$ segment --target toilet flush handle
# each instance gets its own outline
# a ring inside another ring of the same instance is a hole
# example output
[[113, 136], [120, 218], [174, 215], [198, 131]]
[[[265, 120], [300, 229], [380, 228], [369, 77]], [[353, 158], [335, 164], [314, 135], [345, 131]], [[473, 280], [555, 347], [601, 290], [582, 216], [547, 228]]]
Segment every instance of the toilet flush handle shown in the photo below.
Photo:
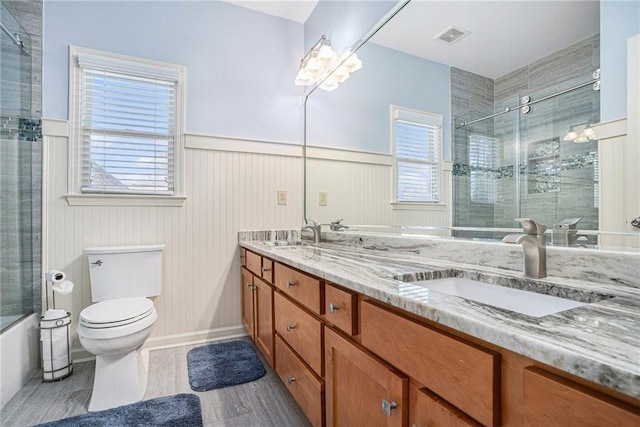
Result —
[[100, 260], [95, 261], [97, 262], [89, 263], [93, 265], [101, 266], [104, 263]]

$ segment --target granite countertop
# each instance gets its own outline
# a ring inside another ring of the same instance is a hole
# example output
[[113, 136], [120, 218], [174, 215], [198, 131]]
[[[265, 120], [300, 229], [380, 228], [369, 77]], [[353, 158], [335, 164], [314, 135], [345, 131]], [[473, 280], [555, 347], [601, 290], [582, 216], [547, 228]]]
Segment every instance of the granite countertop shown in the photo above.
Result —
[[586, 294], [607, 294], [610, 298], [558, 313], [537, 318], [448, 295], [429, 291], [423, 287], [394, 279], [399, 275], [426, 274], [451, 269], [468, 271], [506, 280], [522, 278], [522, 273], [495, 268], [429, 258], [415, 251], [397, 251], [374, 247], [358, 247], [335, 243], [305, 244], [298, 246], [271, 246], [267, 241], [240, 241], [241, 246], [270, 258], [459, 331], [636, 398], [640, 398], [640, 289], [636, 287], [618, 286], [614, 283], [595, 283], [591, 281], [554, 277], [534, 280], [540, 285], [556, 286]]

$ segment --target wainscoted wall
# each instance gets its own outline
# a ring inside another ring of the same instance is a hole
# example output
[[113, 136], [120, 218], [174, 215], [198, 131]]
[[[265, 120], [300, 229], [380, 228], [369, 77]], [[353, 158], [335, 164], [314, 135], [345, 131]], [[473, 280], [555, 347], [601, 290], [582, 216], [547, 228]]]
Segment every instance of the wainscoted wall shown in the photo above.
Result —
[[[315, 147], [308, 147], [307, 152], [307, 219], [311, 219], [327, 224], [338, 219], [343, 219], [344, 224], [428, 226], [451, 226], [451, 162], [443, 162], [441, 197], [441, 203], [432, 205], [426, 204], [418, 206], [396, 205], [391, 204], [392, 199], [393, 171], [392, 167], [393, 157], [389, 155]], [[327, 194], [326, 206], [320, 206], [320, 191]]]
[[[220, 336], [242, 334], [240, 305], [238, 231], [248, 229], [298, 228], [302, 222], [302, 164], [300, 147], [239, 140], [230, 145], [228, 140], [211, 137], [186, 135], [186, 147], [198, 146], [185, 149], [185, 192], [187, 199], [183, 207], [124, 206], [69, 206], [66, 199], [68, 146], [67, 121], [44, 120], [45, 169], [44, 210], [45, 270], [55, 267], [65, 271], [76, 286], [72, 294], [56, 298], [57, 306], [71, 312], [76, 326], [79, 312], [91, 303], [88, 267], [82, 252], [85, 247], [165, 243], [162, 295], [154, 299], [159, 317], [148, 345], [157, 346], [211, 339]], [[277, 190], [286, 190], [288, 194], [287, 206], [277, 205]], [[74, 337], [73, 348], [76, 360], [84, 355], [73, 328]], [[251, 152], [257, 145], [262, 152]]]

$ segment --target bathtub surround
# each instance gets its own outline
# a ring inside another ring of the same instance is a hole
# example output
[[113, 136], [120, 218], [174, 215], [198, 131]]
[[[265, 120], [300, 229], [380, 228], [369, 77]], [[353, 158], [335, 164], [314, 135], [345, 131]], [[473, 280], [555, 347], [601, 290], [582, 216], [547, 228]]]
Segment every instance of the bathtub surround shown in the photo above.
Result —
[[[420, 286], [396, 280], [399, 273], [440, 271], [452, 268], [514, 279], [522, 277], [522, 251], [503, 244], [452, 241], [441, 239], [394, 237], [382, 237], [347, 232], [323, 234], [324, 243], [316, 245], [274, 247], [258, 242], [239, 242], [245, 248], [386, 303], [449, 327], [636, 398], [640, 398], [640, 371], [636, 362], [640, 320], [636, 309], [640, 301], [640, 254], [597, 253], [590, 259], [594, 264], [588, 267], [589, 271], [583, 277], [577, 270], [565, 271], [564, 276], [552, 277], [559, 271], [558, 264], [551, 263], [549, 278], [535, 280], [548, 285], [613, 296], [608, 299], [539, 319], [454, 297], [428, 291]], [[548, 256], [550, 262], [556, 257], [566, 265], [587, 254], [550, 250]], [[613, 262], [626, 262], [628, 267], [623, 274]]]

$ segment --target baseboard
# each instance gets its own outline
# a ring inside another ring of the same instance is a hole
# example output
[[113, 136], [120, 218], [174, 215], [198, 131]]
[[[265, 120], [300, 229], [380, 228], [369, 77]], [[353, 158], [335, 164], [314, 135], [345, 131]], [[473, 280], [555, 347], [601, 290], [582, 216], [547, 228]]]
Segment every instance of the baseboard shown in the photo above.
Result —
[[[200, 331], [154, 337], [149, 338], [145, 344], [144, 348], [150, 351], [195, 344], [200, 344], [241, 337], [248, 335], [242, 325], [235, 325], [237, 326], [226, 327]], [[72, 360], [76, 363], [90, 361], [95, 359], [94, 355], [81, 348], [72, 349]]]

